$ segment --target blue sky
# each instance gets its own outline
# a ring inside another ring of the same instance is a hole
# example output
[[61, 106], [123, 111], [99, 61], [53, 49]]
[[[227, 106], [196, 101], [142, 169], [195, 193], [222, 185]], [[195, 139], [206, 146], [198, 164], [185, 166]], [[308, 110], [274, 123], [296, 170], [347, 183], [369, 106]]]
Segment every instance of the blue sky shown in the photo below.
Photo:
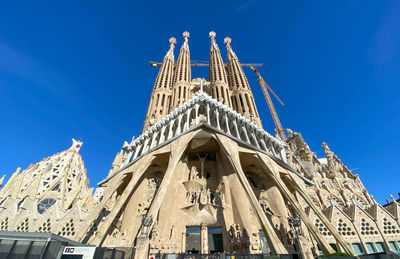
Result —
[[[168, 48], [168, 40], [172, 35], [178, 39], [177, 50], [182, 42], [182, 32], [188, 30], [191, 34], [189, 41], [192, 60], [208, 61], [209, 42], [208, 31], [214, 30], [224, 58], [223, 37], [232, 37], [232, 46], [242, 63], [264, 63], [264, 67], [259, 69], [264, 78], [286, 104], [283, 108], [275, 102], [283, 126], [302, 133], [307, 143], [318, 156], [323, 156], [321, 142], [327, 142], [330, 147], [353, 172], [359, 174], [363, 183], [378, 202], [384, 202], [390, 193], [396, 196], [400, 191], [398, 161], [400, 142], [400, 101], [400, 1], [275, 1], [249, 0], [217, 1], [191, 1], [48, 1], [4, 2], [0, 10], [0, 173], [9, 176], [18, 167], [26, 168], [30, 164], [69, 147], [73, 137], [85, 142], [81, 150], [92, 186], [105, 177], [116, 154], [124, 141], [140, 134], [151, 91], [157, 72], [148, 62], [161, 60]], [[272, 133], [274, 126], [261, 91], [255, 77], [250, 70], [246, 70], [265, 129]], [[193, 77], [209, 77], [207, 68], [193, 68]]]

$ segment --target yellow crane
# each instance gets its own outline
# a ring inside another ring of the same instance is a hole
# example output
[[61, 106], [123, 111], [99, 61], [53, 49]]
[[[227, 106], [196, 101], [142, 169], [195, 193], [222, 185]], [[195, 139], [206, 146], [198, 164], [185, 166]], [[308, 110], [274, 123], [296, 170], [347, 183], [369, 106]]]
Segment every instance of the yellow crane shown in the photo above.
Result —
[[[207, 67], [210, 65], [207, 63], [203, 63], [197, 62], [199, 63], [190, 63], [191, 67]], [[250, 66], [257, 67], [261, 67], [264, 65], [261, 63], [254, 63], [252, 64], [239, 64], [243, 67], [252, 67]], [[150, 66], [153, 67], [157, 67], [161, 66], [162, 63], [160, 62], [156, 62], [150, 61]], [[226, 67], [226, 64], [225, 65]]]
[[282, 127], [282, 126], [277, 113], [273, 104], [270, 96], [268, 92], [268, 90], [270, 90], [272, 94], [276, 97], [279, 102], [284, 106], [284, 104], [269, 86], [264, 80], [261, 76], [260, 74], [254, 66], [250, 66], [251, 70], [256, 74], [258, 78], [257, 80], [259, 83], [262, 89], [267, 103], [274, 122], [276, 129], [277, 133], [284, 142], [286, 140], [285, 131]]

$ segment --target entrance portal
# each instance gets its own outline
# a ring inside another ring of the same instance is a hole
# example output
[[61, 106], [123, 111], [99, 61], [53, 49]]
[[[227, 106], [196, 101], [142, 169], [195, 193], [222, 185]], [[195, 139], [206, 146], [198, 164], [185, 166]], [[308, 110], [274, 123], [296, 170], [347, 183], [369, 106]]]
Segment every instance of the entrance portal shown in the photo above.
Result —
[[222, 229], [218, 227], [208, 227], [208, 248], [210, 253], [219, 253], [223, 252], [222, 230]]
[[186, 230], [186, 252], [189, 253], [196, 254], [200, 252], [201, 245], [200, 236], [200, 227], [187, 227]]

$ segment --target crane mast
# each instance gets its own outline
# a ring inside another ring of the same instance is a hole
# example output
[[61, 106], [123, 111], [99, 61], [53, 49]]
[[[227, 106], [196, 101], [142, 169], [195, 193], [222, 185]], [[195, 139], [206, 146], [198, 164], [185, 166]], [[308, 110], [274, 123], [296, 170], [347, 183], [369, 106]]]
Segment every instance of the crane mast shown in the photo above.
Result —
[[[261, 67], [264, 65], [261, 63], [252, 63], [250, 64], [239, 64], [243, 67], [252, 67], [250, 66], [257, 67]], [[190, 66], [193, 67], [207, 67], [210, 65], [206, 63], [191, 63]], [[156, 62], [150, 61], [150, 66], [153, 67], [160, 67], [162, 63], [160, 62]], [[225, 65], [226, 67], [226, 64]]]
[[277, 113], [273, 104], [270, 96], [268, 92], [268, 88], [271, 92], [283, 106], [284, 104], [273, 91], [264, 80], [261, 76], [260, 74], [254, 66], [250, 66], [251, 70], [256, 74], [258, 78], [257, 80], [259, 83], [261, 87], [271, 114], [278, 134], [283, 141], [285, 141], [286, 140], [285, 131], [282, 126]]

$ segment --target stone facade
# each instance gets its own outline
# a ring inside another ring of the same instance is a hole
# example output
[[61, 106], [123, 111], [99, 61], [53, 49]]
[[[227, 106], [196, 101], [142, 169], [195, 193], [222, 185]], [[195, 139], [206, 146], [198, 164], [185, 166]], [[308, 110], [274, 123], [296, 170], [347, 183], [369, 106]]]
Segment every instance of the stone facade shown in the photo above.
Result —
[[212, 31], [210, 55], [210, 82], [200, 79], [191, 80], [188, 33], [184, 33], [184, 41], [176, 66], [173, 54], [175, 39], [170, 40], [171, 45], [165, 57], [153, 89], [142, 135], [125, 143], [117, 154], [106, 178], [98, 184], [96, 191], [89, 189], [83, 162], [78, 152], [82, 144], [74, 140], [72, 147], [29, 167], [21, 173], [17, 169], [0, 192], [0, 230], [52, 232], [80, 242], [109, 247], [136, 247], [135, 258], [145, 258], [148, 253], [178, 253], [190, 251], [202, 253], [221, 251], [236, 253], [270, 253], [277, 254], [300, 253], [307, 259], [319, 253], [332, 253], [335, 249], [354, 254], [384, 250], [393, 251], [399, 248], [400, 234], [399, 205], [395, 200], [386, 208], [377, 204], [362, 184], [358, 175], [354, 175], [324, 143], [325, 158], [317, 158], [300, 134], [287, 129], [288, 136], [285, 142], [263, 130], [247, 79], [227, 38], [228, 61], [225, 67]]

